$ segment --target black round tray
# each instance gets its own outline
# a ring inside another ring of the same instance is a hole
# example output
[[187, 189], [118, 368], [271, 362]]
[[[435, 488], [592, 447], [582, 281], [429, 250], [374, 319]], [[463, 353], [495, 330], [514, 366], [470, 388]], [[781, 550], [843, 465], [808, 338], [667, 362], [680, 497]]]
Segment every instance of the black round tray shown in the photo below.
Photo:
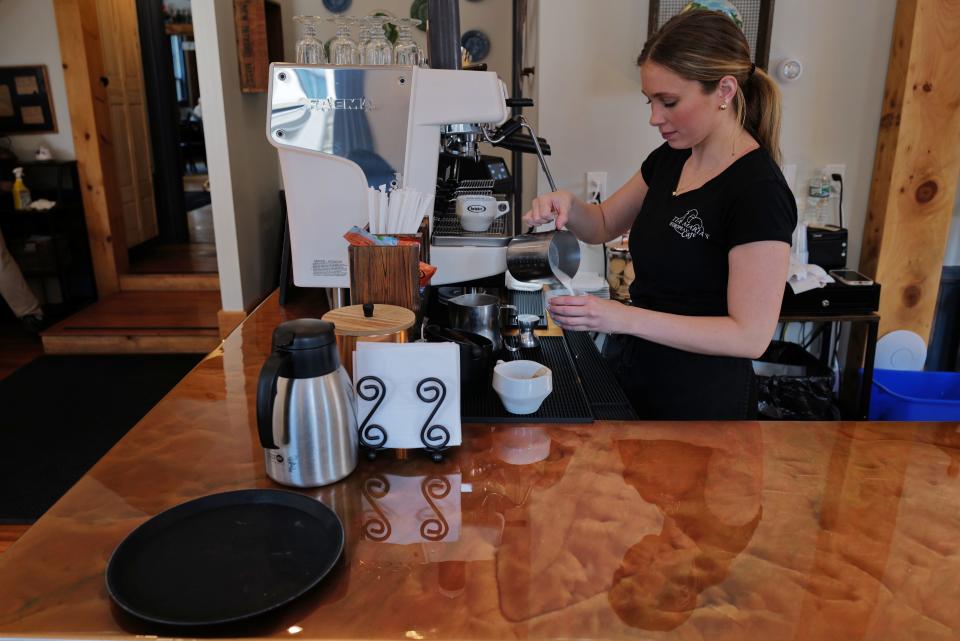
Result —
[[274, 490], [241, 490], [205, 496], [179, 505], [153, 517], [129, 534], [115, 549], [106, 567], [106, 584], [109, 595], [120, 608], [144, 620], [164, 625], [185, 626], [217, 625], [247, 619], [281, 607], [316, 586], [338, 561], [344, 547], [344, 530], [335, 512], [316, 500], [293, 492]]

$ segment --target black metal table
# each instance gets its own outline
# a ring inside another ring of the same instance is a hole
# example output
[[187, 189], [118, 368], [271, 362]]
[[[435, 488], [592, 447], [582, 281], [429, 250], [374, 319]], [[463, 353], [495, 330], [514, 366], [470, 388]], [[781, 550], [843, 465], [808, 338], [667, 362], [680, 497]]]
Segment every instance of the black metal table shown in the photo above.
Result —
[[[868, 418], [873, 376], [875, 355], [880, 317], [876, 312], [857, 313], [849, 313], [830, 315], [826, 314], [790, 315], [780, 316], [780, 322], [816, 322], [829, 323], [821, 345], [820, 360], [829, 366], [830, 351], [829, 347], [832, 340], [834, 324], [839, 322], [862, 323], [866, 325], [867, 333], [862, 375], [859, 375], [859, 366], [851, 367], [849, 363], [844, 369], [843, 379], [849, 386], [851, 380], [858, 381], [859, 385], [855, 395], [856, 403], [851, 416], [849, 411], [845, 412], [841, 403], [841, 409], [844, 417], [863, 421]], [[841, 388], [841, 402], [847, 396]]]

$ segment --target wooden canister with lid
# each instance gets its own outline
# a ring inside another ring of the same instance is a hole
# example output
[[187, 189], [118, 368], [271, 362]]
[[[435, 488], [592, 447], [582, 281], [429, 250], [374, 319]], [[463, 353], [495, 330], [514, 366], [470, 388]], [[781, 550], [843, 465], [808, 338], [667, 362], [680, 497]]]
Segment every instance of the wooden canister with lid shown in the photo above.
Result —
[[336, 339], [341, 363], [352, 380], [353, 354], [358, 341], [403, 343], [407, 342], [407, 330], [414, 325], [415, 314], [407, 308], [393, 305], [368, 303], [363, 305], [353, 305], [332, 310], [323, 315], [322, 320], [332, 322], [335, 328]]

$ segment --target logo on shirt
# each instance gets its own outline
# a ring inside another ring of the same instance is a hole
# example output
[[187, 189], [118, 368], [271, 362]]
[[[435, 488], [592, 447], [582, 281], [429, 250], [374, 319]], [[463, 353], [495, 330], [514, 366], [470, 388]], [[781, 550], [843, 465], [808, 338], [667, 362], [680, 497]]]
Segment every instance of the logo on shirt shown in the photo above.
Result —
[[705, 231], [703, 222], [696, 209], [690, 209], [682, 216], [678, 216], [673, 218], [669, 225], [673, 229], [684, 239], [688, 239], [698, 237], [709, 239], [710, 235]]

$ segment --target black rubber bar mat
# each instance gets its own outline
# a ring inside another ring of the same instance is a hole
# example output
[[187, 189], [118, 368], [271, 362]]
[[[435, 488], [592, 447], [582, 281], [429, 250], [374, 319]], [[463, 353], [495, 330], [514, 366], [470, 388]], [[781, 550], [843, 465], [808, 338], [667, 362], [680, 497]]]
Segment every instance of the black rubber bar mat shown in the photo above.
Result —
[[577, 368], [582, 387], [589, 401], [594, 417], [601, 420], [638, 420], [638, 416], [598, 350], [593, 340], [587, 332], [565, 332], [564, 337]]
[[539, 337], [540, 347], [535, 349], [523, 349], [511, 353], [503, 360], [533, 360], [550, 367], [553, 378], [553, 391], [544, 401], [536, 413], [524, 415], [514, 415], [506, 411], [491, 384], [477, 385], [461, 389], [461, 414], [463, 422], [588, 423], [593, 421], [593, 414], [588, 400], [580, 386], [575, 365], [563, 338], [558, 336]]
[[[517, 306], [517, 314], [533, 314], [541, 317], [538, 323], [535, 327], [539, 329], [543, 329], [547, 327], [547, 323], [542, 291], [526, 291], [508, 290], [509, 303]], [[508, 326], [516, 328], [517, 324], [515, 319], [511, 318]]]

